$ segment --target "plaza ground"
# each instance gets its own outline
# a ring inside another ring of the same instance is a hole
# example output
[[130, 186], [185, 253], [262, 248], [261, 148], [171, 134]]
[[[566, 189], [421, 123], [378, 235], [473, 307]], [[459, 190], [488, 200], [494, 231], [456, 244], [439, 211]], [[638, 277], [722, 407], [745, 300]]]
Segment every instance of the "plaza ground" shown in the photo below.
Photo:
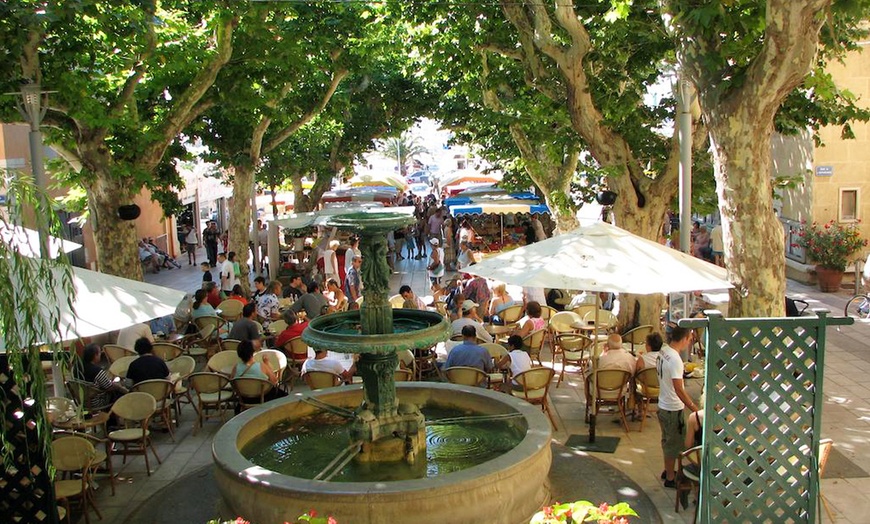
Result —
[[[870, 510], [870, 416], [870, 353], [867, 342], [870, 326], [864, 324], [828, 329], [824, 376], [823, 438], [833, 438], [835, 450], [820, 488], [828, 501], [836, 523], [864, 523]], [[115, 497], [111, 495], [107, 482], [101, 479], [97, 502], [106, 522], [144, 523], [173, 521], [180, 522], [203, 522], [218, 515], [218, 493], [210, 480], [211, 440], [219, 427], [219, 422], [210, 421], [195, 435], [191, 435], [196, 413], [185, 405], [173, 443], [168, 434], [155, 433], [155, 444], [163, 463], [157, 466], [152, 459], [152, 475], [147, 477], [143, 459], [137, 456], [122, 467], [119, 457], [115, 457], [115, 470], [118, 475]], [[662, 467], [659, 426], [654, 417], [647, 419], [642, 433], [639, 421], [630, 422], [630, 432], [626, 433], [613, 415], [603, 413], [598, 420], [597, 435], [620, 437], [615, 453], [583, 453], [564, 448], [555, 448], [554, 461], [565, 461], [562, 473], [567, 483], [576, 482], [577, 499], [585, 498], [595, 502], [618, 502], [614, 498], [599, 500], [595, 497], [618, 497], [629, 502], [637, 500], [643, 511], [639, 522], [692, 522], [693, 510], [674, 512], [674, 490], [664, 488], [659, 477]], [[554, 441], [563, 445], [570, 435], [588, 435], [588, 427], [584, 422], [584, 402], [581, 379], [570, 373], [560, 387], [551, 386], [550, 395], [558, 428], [553, 434]], [[825, 308], [839, 315], [850, 295], [846, 289], [838, 293], [822, 293], [810, 287], [789, 281], [789, 296], [809, 301], [811, 308]], [[201, 272], [198, 266], [183, 265], [180, 269], [145, 275], [148, 282], [191, 292], [200, 286]], [[425, 261], [405, 260], [399, 262], [390, 282], [392, 291], [407, 283], [420, 295], [426, 295]], [[686, 388], [697, 399], [702, 386], [702, 379], [688, 379]], [[821, 523], [831, 521], [821, 508]], [[551, 365], [545, 348], [544, 365]], [[296, 390], [305, 390], [304, 384], [297, 383]], [[197, 261], [205, 259], [202, 251]]]

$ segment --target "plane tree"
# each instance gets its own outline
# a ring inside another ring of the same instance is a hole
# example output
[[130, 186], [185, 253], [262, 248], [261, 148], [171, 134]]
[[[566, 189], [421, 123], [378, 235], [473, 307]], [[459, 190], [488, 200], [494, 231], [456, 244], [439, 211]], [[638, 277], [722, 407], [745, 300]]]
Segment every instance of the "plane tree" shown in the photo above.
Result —
[[[118, 217], [118, 205], [128, 203], [144, 188], [150, 189], [155, 198], [171, 210], [179, 203], [173, 189], [182, 183], [167, 154], [186, 125], [209, 107], [202, 99], [231, 54], [233, 33], [237, 20], [235, 13], [221, 2], [193, 6], [188, 2], [150, 0], [133, 4], [87, 0], [50, 1], [12, 0], [0, 4], [0, 44], [4, 49], [0, 78], [3, 92], [17, 91], [20, 85], [30, 83], [52, 92], [42, 100], [47, 110], [43, 121], [47, 142], [68, 161], [69, 171], [58, 176], [70, 184], [86, 188], [90, 222], [94, 232], [98, 265], [103, 272], [142, 279], [134, 225]], [[20, 121], [12, 97], [3, 97], [0, 106], [4, 122]]]

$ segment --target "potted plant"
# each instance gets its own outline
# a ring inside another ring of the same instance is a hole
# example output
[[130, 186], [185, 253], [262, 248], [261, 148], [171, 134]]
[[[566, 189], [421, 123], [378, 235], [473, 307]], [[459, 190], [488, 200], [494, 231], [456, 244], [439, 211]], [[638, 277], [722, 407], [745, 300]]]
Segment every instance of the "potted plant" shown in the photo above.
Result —
[[837, 291], [840, 287], [845, 269], [851, 256], [860, 249], [867, 245], [867, 239], [862, 239], [856, 223], [843, 225], [833, 220], [821, 226], [813, 222], [810, 226], [804, 224], [799, 234], [797, 244], [804, 249], [809, 259], [816, 263], [815, 271], [819, 282], [820, 289], [825, 292]]

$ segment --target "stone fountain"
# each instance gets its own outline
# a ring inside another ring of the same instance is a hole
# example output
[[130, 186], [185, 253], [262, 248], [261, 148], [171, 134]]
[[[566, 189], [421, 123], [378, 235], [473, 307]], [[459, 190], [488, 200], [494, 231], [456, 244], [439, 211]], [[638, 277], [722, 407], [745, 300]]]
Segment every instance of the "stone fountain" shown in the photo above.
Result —
[[[331, 225], [360, 232], [363, 261], [361, 268], [364, 300], [360, 310], [321, 316], [311, 322], [302, 337], [312, 347], [359, 355], [357, 369], [364, 387], [345, 386], [307, 393], [300, 393], [247, 410], [224, 425], [216, 435], [213, 446], [215, 476], [230, 517], [241, 516], [259, 524], [292, 521], [311, 508], [334, 515], [339, 522], [485, 522], [512, 523], [525, 521], [548, 500], [547, 476], [550, 462], [550, 423], [538, 408], [509, 395], [476, 388], [434, 383], [402, 382], [397, 390], [394, 375], [400, 350], [429, 348], [448, 337], [450, 324], [437, 312], [390, 308], [386, 233], [408, 224], [414, 218], [400, 213], [376, 212], [333, 217]], [[389, 464], [413, 463], [419, 475], [402, 480], [330, 482], [313, 473], [305, 478], [281, 474], [253, 462], [247, 450], [275, 428], [289, 422], [304, 421], [326, 409], [353, 414], [347, 426], [350, 444], [345, 450], [335, 449], [335, 458], [327, 468], [339, 469], [352, 460], [399, 470]], [[420, 408], [446, 408], [481, 422], [507, 418], [523, 433], [520, 441], [493, 459], [458, 471], [426, 477], [426, 423]]]

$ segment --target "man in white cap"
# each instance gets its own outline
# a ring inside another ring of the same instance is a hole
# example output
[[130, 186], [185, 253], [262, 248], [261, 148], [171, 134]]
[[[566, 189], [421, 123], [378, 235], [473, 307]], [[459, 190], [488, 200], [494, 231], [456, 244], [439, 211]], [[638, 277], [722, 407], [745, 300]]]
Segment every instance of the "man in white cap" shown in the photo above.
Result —
[[461, 305], [462, 316], [451, 323], [452, 333], [454, 335], [461, 334], [463, 326], [472, 326], [475, 330], [477, 338], [486, 342], [493, 342], [493, 338], [491, 334], [486, 331], [482, 324], [477, 312], [478, 304], [470, 300], [465, 300]]
[[431, 284], [440, 284], [445, 272], [444, 257], [444, 250], [440, 246], [440, 242], [436, 237], [429, 240], [432, 247], [429, 259], [429, 263], [427, 267], [427, 273], [430, 280]]

